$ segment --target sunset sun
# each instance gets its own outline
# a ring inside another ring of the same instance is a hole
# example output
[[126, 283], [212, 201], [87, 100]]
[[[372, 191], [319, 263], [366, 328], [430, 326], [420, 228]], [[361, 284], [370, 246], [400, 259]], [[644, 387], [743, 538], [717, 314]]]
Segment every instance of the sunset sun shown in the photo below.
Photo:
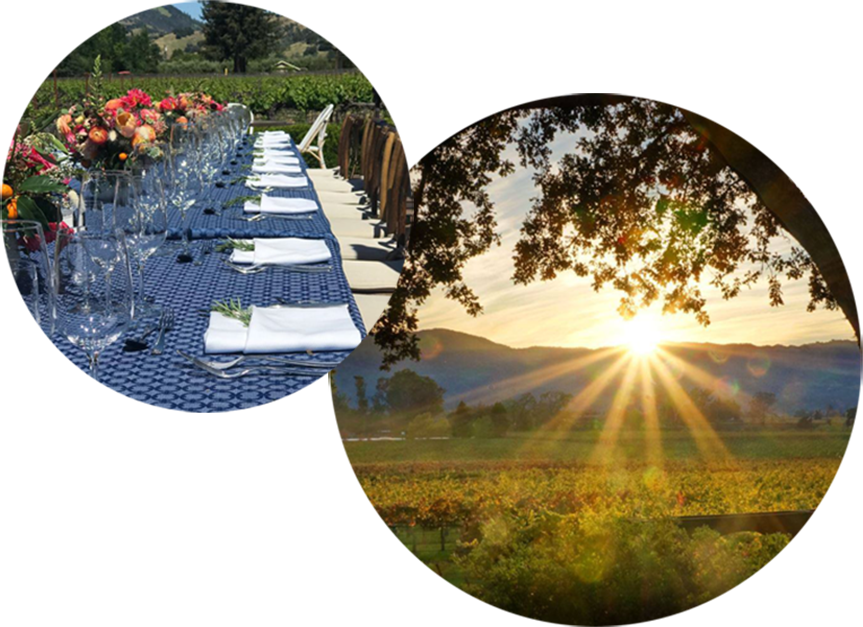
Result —
[[658, 324], [656, 320], [647, 316], [638, 316], [626, 322], [624, 334], [625, 344], [631, 354], [645, 356], [653, 353], [656, 349], [662, 340]]

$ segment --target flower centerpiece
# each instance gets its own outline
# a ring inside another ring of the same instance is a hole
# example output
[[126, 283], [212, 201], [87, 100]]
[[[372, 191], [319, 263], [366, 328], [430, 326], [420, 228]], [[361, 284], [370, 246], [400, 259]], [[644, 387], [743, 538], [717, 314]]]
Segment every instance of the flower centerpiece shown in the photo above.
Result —
[[200, 92], [186, 92], [176, 96], [170, 95], [158, 103], [158, 110], [164, 114], [169, 123], [178, 124], [186, 124], [214, 112], [220, 112], [224, 110], [226, 105], [216, 101], [206, 93]]
[[93, 89], [80, 104], [75, 104], [56, 120], [57, 132], [74, 160], [86, 168], [95, 168], [105, 170], [121, 170], [130, 168], [138, 160], [145, 158], [160, 158], [161, 152], [158, 142], [163, 139], [168, 129], [168, 124], [158, 107], [153, 106], [152, 98], [141, 89], [132, 89], [120, 98], [106, 99], [101, 88], [100, 60], [97, 56], [93, 75]]
[[67, 149], [50, 133], [36, 133], [25, 136], [19, 126], [8, 150], [2, 187], [2, 218], [9, 220], [31, 220], [41, 223], [46, 233], [63, 220], [59, 205], [63, 197], [70, 192], [68, 185], [75, 173], [74, 166], [68, 158]]

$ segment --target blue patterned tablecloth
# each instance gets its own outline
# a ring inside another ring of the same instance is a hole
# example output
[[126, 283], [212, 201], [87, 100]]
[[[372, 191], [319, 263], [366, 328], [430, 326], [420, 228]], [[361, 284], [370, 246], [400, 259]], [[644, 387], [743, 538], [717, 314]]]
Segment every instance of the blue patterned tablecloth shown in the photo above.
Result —
[[[237, 165], [230, 167], [231, 174], [218, 177], [226, 186], [213, 188], [203, 197], [199, 197], [187, 213], [185, 227], [190, 231], [191, 239], [272, 237], [299, 236], [322, 237], [331, 233], [330, 225], [322, 210], [318, 196], [310, 178], [308, 187], [272, 190], [267, 192], [268, 196], [312, 199], [318, 204], [318, 210], [312, 214], [310, 220], [289, 220], [270, 218], [257, 222], [248, 222], [240, 218], [251, 216], [243, 212], [243, 202], [223, 209], [224, 204], [238, 197], [259, 196], [263, 192], [246, 187], [245, 181], [236, 181], [240, 176], [252, 176], [251, 170], [243, 167], [252, 164], [252, 139], [249, 145], [242, 149], [242, 158], [237, 158]], [[169, 214], [169, 239], [180, 239], [183, 227], [182, 217], [178, 211], [172, 210]], [[303, 176], [307, 175], [307, 167], [304, 160], [299, 158]], [[299, 154], [292, 140], [294, 152]]]
[[[217, 412], [254, 407], [286, 396], [303, 388], [318, 378], [281, 375], [253, 375], [233, 380], [221, 380], [199, 370], [177, 354], [177, 349], [194, 356], [204, 356], [203, 336], [209, 319], [201, 310], [209, 309], [213, 302], [239, 298], [245, 306], [275, 304], [279, 298], [327, 303], [348, 303], [353, 319], [363, 338], [365, 333], [361, 317], [342, 269], [338, 246], [321, 212], [321, 219], [327, 227], [323, 232], [298, 233], [291, 221], [269, 220], [251, 226], [242, 231], [225, 225], [226, 217], [201, 216], [214, 222], [213, 227], [199, 228], [197, 237], [224, 237], [223, 232], [235, 237], [304, 235], [322, 237], [333, 253], [332, 272], [308, 274], [273, 268], [258, 274], [242, 275], [223, 265], [229, 254], [216, 252], [201, 256], [202, 265], [178, 264], [173, 256], [154, 256], [146, 264], [147, 293], [160, 305], [171, 307], [176, 315], [175, 329], [168, 334], [165, 353], [154, 357], [150, 352], [123, 352], [124, 339], [136, 334], [129, 333], [104, 351], [100, 359], [99, 381], [107, 386], [132, 398], [160, 407], [197, 412]], [[58, 348], [76, 365], [87, 370], [86, 354], [58, 334], [53, 339]], [[348, 351], [292, 355], [298, 359], [339, 361], [348, 356]], [[295, 193], [315, 194], [312, 188]], [[201, 243], [193, 242], [193, 250], [197, 252]]]

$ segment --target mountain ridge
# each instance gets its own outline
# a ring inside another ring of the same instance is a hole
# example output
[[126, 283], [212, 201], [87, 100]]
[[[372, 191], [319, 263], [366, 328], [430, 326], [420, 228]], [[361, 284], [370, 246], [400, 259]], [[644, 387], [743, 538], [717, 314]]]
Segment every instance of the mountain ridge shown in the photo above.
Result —
[[[353, 397], [354, 376], [364, 376], [371, 391], [378, 377], [388, 377], [398, 370], [410, 369], [435, 379], [445, 391], [445, 404], [450, 409], [462, 399], [469, 404], [498, 402], [527, 392], [562, 391], [576, 395], [609, 368], [626, 350], [622, 348], [510, 347], [489, 339], [450, 329], [438, 328], [418, 331], [423, 358], [420, 362], [405, 361], [398, 363], [390, 373], [380, 371], [380, 353], [372, 342], [364, 342], [336, 371], [336, 385], [342, 391]], [[776, 409], [790, 414], [798, 410], [826, 409], [829, 405], [842, 410], [857, 405], [860, 383], [860, 351], [854, 341], [833, 340], [800, 345], [775, 345], [692, 343], [663, 344], [665, 352], [694, 366], [693, 372], [703, 372], [714, 385], [739, 393], [741, 399], [758, 392], [771, 392], [777, 395]], [[596, 408], [607, 408], [620, 382], [621, 372], [596, 399]], [[690, 378], [680, 376], [684, 388], [694, 385]]]

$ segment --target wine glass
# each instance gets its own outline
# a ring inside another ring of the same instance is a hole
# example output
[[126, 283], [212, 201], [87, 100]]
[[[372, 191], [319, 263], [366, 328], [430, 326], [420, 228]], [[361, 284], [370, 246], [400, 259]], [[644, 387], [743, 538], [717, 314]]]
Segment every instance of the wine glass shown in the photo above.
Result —
[[179, 211], [181, 216], [181, 227], [182, 249], [176, 260], [181, 263], [187, 263], [193, 261], [189, 249], [189, 234], [187, 226], [187, 212], [195, 203], [195, 183], [197, 168], [196, 148], [194, 134], [188, 125], [176, 125], [172, 130], [170, 159], [168, 163], [168, 178], [167, 197], [172, 207]]
[[82, 183], [81, 193], [83, 210], [77, 221], [78, 231], [88, 248], [91, 258], [105, 272], [108, 277], [121, 257], [119, 242], [116, 237], [114, 217], [116, 211], [125, 211], [136, 203], [136, 193], [132, 186], [129, 173], [124, 171], [99, 171], [85, 174]]
[[53, 332], [53, 291], [51, 286], [52, 274], [52, 265], [44, 232], [40, 223], [35, 221], [13, 219], [0, 221], [0, 231], [3, 237], [5, 251], [14, 280], [21, 296], [34, 319], [50, 336]]
[[148, 170], [140, 174], [130, 174], [131, 184], [134, 190], [135, 203], [120, 207], [115, 212], [115, 227], [123, 232], [127, 251], [130, 258], [130, 262], [138, 277], [134, 314], [136, 320], [147, 318], [158, 317], [160, 310], [153, 300], [147, 298], [145, 289], [144, 270], [145, 263], [166, 240], [168, 227], [166, 205], [163, 182], [155, 170]]
[[90, 375], [98, 380], [98, 363], [100, 355], [105, 348], [120, 338], [127, 327], [133, 312], [133, 304], [131, 286], [131, 271], [122, 232], [114, 233], [114, 239], [120, 244], [121, 258], [116, 267], [121, 269], [111, 281], [111, 271], [93, 257], [86, 238], [80, 232], [63, 232], [58, 234], [55, 244], [56, 258], [54, 284], [55, 295], [56, 327], [69, 341], [87, 353]]

